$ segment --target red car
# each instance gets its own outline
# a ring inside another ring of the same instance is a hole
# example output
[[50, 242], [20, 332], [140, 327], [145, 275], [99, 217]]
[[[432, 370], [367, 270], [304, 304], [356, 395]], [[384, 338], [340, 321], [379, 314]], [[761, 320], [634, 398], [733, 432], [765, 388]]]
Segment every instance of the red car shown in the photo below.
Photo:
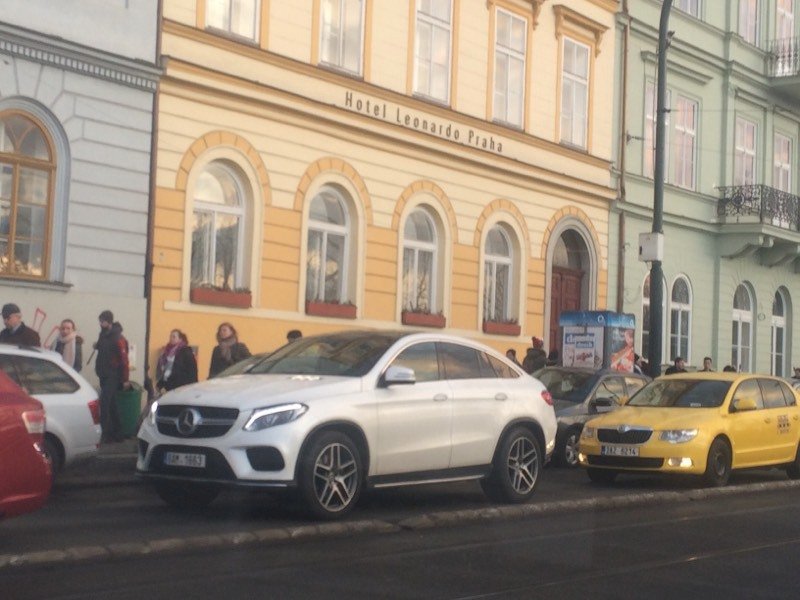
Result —
[[42, 404], [28, 395], [0, 369], [0, 518], [6, 518], [37, 510], [43, 506], [50, 492], [52, 477], [50, 464], [42, 451], [45, 429], [45, 412]]

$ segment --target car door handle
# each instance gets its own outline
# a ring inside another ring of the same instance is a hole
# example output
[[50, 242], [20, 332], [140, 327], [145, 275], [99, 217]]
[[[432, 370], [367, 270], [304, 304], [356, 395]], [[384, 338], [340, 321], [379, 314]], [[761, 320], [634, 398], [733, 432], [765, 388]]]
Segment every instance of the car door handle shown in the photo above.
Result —
[[432, 399], [436, 402], [442, 402], [447, 400], [448, 396], [443, 393], [439, 393], [441, 394], [436, 394]]
[[500, 401], [504, 401], [508, 399], [508, 398], [507, 394], [500, 392], [502, 393], [497, 393], [495, 396], [495, 400]]

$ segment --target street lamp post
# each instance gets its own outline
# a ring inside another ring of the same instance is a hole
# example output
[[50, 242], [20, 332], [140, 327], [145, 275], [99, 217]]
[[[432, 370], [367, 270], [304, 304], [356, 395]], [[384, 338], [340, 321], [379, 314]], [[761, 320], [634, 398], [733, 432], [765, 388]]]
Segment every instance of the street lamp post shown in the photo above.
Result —
[[[673, 0], [663, 0], [660, 19], [658, 43], [656, 125], [654, 167], [654, 193], [652, 233], [663, 236], [663, 208], [665, 152], [665, 117], [667, 109], [666, 104], [666, 55], [669, 42], [668, 23]], [[663, 282], [662, 255], [651, 262], [650, 279], [650, 330], [648, 356], [650, 363], [650, 373], [652, 377], [657, 377], [661, 374], [663, 329]]]

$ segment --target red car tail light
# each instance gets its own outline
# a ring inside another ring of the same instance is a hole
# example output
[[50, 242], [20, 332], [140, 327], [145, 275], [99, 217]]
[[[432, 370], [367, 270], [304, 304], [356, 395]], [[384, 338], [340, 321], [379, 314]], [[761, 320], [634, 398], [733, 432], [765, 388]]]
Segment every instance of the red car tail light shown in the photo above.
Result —
[[94, 425], [100, 424], [100, 411], [99, 400], [95, 399], [96, 400], [89, 401], [87, 405], [92, 417]]
[[22, 413], [22, 418], [25, 424], [27, 431], [31, 435], [33, 443], [36, 445], [42, 445], [44, 436], [46, 423], [45, 410], [30, 410]]
[[547, 404], [551, 406], [553, 405], [553, 401], [552, 396], [550, 392], [546, 390], [545, 389], [542, 393], [542, 398]]

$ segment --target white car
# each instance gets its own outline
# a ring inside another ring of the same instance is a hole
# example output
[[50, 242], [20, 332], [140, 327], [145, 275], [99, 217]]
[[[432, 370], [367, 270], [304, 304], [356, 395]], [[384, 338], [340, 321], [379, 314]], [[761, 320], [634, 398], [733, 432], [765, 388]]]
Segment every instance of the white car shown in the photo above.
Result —
[[251, 367], [246, 373], [213, 379], [174, 390], [155, 402], [139, 431], [138, 475], [153, 480], [160, 497], [172, 506], [207, 506], [224, 486], [296, 490], [311, 514], [319, 518], [338, 518], [351, 511], [364, 486], [384, 487], [479, 478], [489, 497], [504, 502], [523, 502], [530, 499], [555, 444], [556, 420], [550, 395], [542, 384], [490, 348], [464, 339], [440, 334], [359, 331], [304, 338], [287, 345]]
[[94, 388], [78, 373], [65, 362], [59, 353], [43, 349], [0, 344], [0, 368], [28, 393], [43, 404], [46, 414], [46, 430], [44, 440], [44, 450], [51, 462], [54, 476], [65, 466], [79, 459], [96, 455], [101, 433], [98, 395]]

